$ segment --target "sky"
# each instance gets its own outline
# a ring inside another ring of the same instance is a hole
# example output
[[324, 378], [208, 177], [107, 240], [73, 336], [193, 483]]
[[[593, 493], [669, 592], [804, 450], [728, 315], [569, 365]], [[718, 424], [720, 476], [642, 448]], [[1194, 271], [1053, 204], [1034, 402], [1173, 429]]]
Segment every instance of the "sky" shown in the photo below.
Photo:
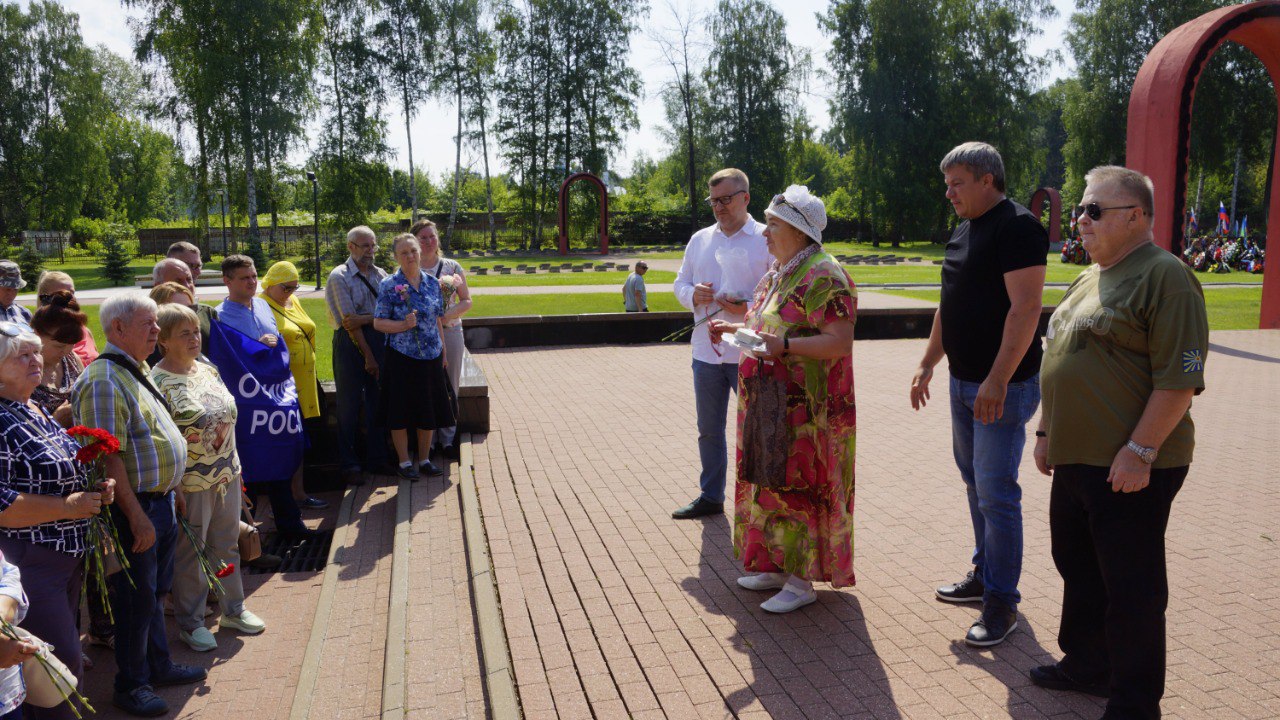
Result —
[[[640, 128], [627, 134], [623, 149], [612, 160], [612, 166], [625, 175], [639, 156], [662, 157], [667, 151], [659, 130], [666, 123], [659, 91], [672, 73], [663, 63], [659, 47], [651, 37], [675, 26], [673, 4], [677, 12], [704, 15], [714, 8], [715, 0], [651, 0], [651, 9], [631, 43], [631, 61], [644, 81], [644, 96], [637, 105]], [[820, 131], [829, 126], [827, 81], [821, 75], [827, 68], [825, 56], [829, 44], [814, 16], [825, 12], [830, 0], [775, 0], [774, 4], [785, 18], [787, 38], [793, 45], [809, 49], [816, 70], [803, 101], [812, 124]], [[451, 169], [455, 160], [453, 138], [456, 131], [456, 109], [448, 102], [428, 100], [412, 126], [415, 168], [426, 171], [434, 178]], [[80, 16], [81, 31], [88, 45], [104, 45], [121, 56], [132, 57], [132, 36], [128, 21], [140, 13], [123, 8], [116, 0], [59, 0], [64, 7]], [[1073, 0], [1052, 0], [1059, 13], [1031, 43], [1032, 53], [1041, 54], [1059, 50], [1064, 59], [1051, 68], [1047, 82], [1065, 76], [1070, 70], [1063, 41], [1064, 30], [1074, 6]], [[404, 121], [393, 103], [384, 109], [389, 128], [390, 163], [393, 167], [408, 168]], [[303, 164], [311, 148], [299, 147], [290, 156], [291, 163]], [[480, 157], [469, 158], [464, 148], [463, 163], [473, 162], [479, 171]], [[496, 171], [502, 166], [499, 157], [489, 158]], [[311, 135], [316, 136], [319, 124], [313, 123]], [[18, 0], [25, 10], [30, 0]]]

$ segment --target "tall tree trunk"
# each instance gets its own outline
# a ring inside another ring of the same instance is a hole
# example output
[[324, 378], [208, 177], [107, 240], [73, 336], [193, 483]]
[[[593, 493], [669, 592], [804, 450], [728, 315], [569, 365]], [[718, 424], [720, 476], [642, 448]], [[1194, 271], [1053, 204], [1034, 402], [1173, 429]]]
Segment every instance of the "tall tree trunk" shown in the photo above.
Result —
[[412, 144], [410, 102], [408, 78], [401, 78], [401, 83], [406, 131], [407, 149], [409, 169], [409, 187], [411, 203], [410, 224], [416, 221], [417, 211], [416, 179], [415, 175]]
[[688, 54], [686, 46], [684, 59], [685, 67], [684, 79], [681, 83], [681, 92], [685, 111], [686, 127], [687, 167], [690, 216], [690, 233], [696, 232], [699, 228], [696, 174], [696, 162], [693, 117], [693, 96], [692, 79], [688, 66]]
[[223, 122], [223, 200], [225, 211], [229, 218], [229, 237], [223, 249], [224, 254], [232, 254], [238, 251], [234, 220], [235, 218], [229, 195], [231, 134], [230, 123]]
[[197, 241], [201, 251], [203, 262], [208, 262], [211, 258], [209, 243], [209, 178], [208, 145], [206, 135], [204, 112], [199, 108], [195, 114], [197, 142], [197, 172], [196, 211], [198, 219]]
[[441, 252], [447, 252], [452, 242], [456, 223], [461, 175], [461, 151], [463, 136], [463, 116], [464, 112], [463, 99], [463, 83], [460, 70], [455, 70], [455, 97], [457, 104], [457, 132], [455, 138], [455, 165], [449, 221], [445, 235], [441, 243]]
[[250, 243], [260, 243], [257, 216], [257, 197], [255, 157], [254, 146], [254, 132], [252, 122], [252, 111], [247, 100], [242, 103], [241, 118], [241, 129], [245, 167], [246, 191], [246, 210], [248, 217], [248, 235]]
[[[497, 249], [495, 216], [488, 151], [487, 147], [486, 110], [482, 107], [479, 116], [479, 128], [482, 150], [486, 196], [488, 231], [490, 239], [490, 246], [493, 251]], [[481, 98], [482, 104], [485, 99]]]

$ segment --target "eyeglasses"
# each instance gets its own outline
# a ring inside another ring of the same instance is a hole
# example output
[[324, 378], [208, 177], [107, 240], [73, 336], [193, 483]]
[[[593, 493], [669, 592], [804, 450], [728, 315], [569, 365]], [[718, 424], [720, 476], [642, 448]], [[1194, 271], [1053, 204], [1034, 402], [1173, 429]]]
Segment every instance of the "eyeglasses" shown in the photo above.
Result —
[[299, 288], [299, 284], [294, 284], [290, 285], [280, 285], [281, 289], [288, 293], [292, 293], [296, 292]]
[[729, 206], [735, 196], [746, 193], [746, 190], [739, 190], [731, 194], [719, 197], [706, 197], [704, 201], [713, 207], [717, 205], [725, 207]]
[[1100, 207], [1098, 203], [1090, 203], [1086, 205], [1078, 205], [1074, 210], [1076, 216], [1079, 217], [1086, 215], [1093, 221], [1098, 221], [1104, 212], [1112, 210], [1125, 209], [1133, 209], [1141, 206], [1133, 205], [1105, 207]]
[[12, 338], [18, 337], [26, 332], [26, 329], [22, 326], [16, 323], [0, 323], [0, 334]]
[[785, 206], [790, 207], [797, 212], [808, 227], [812, 229], [814, 226], [805, 213], [797, 206], [787, 201], [783, 195], [779, 194], [774, 197], [772, 201], [772, 206], [776, 207], [781, 206]]

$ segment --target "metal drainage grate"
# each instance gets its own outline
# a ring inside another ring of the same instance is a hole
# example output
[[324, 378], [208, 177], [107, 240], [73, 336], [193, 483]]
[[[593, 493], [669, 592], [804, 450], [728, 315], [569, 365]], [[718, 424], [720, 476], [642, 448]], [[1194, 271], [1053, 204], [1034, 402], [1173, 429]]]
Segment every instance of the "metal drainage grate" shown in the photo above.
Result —
[[321, 570], [326, 566], [333, 538], [333, 529], [317, 530], [313, 537], [303, 540], [287, 537], [274, 533], [263, 539], [263, 553], [276, 555], [282, 557], [282, 564], [277, 568], [270, 570], [246, 567], [246, 575], [293, 572], [313, 572]]

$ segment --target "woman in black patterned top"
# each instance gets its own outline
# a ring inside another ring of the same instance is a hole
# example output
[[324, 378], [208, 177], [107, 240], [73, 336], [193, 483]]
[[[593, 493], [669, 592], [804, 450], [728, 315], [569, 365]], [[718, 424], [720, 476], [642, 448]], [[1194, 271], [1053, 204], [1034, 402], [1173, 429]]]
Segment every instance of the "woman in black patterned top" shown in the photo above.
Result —
[[47, 414], [64, 427], [70, 427], [73, 421], [69, 400], [71, 389], [85, 367], [73, 351], [76, 344], [83, 337], [87, 316], [82, 312], [71, 291], [61, 290], [46, 295], [47, 301], [32, 315], [31, 326], [41, 339], [44, 368], [42, 380], [32, 394], [32, 400]]
[[[54, 654], [79, 676], [83, 665], [76, 619], [81, 591], [88, 520], [114, 499], [114, 480], [108, 480], [95, 491], [83, 491], [87, 481], [83, 466], [74, 460], [79, 445], [30, 398], [43, 377], [42, 341], [26, 327], [13, 323], [0, 323], [0, 551], [6, 559], [19, 567], [31, 607], [21, 626], [55, 647]], [[70, 718], [72, 713], [65, 703], [53, 709], [24, 708], [25, 718]]]

